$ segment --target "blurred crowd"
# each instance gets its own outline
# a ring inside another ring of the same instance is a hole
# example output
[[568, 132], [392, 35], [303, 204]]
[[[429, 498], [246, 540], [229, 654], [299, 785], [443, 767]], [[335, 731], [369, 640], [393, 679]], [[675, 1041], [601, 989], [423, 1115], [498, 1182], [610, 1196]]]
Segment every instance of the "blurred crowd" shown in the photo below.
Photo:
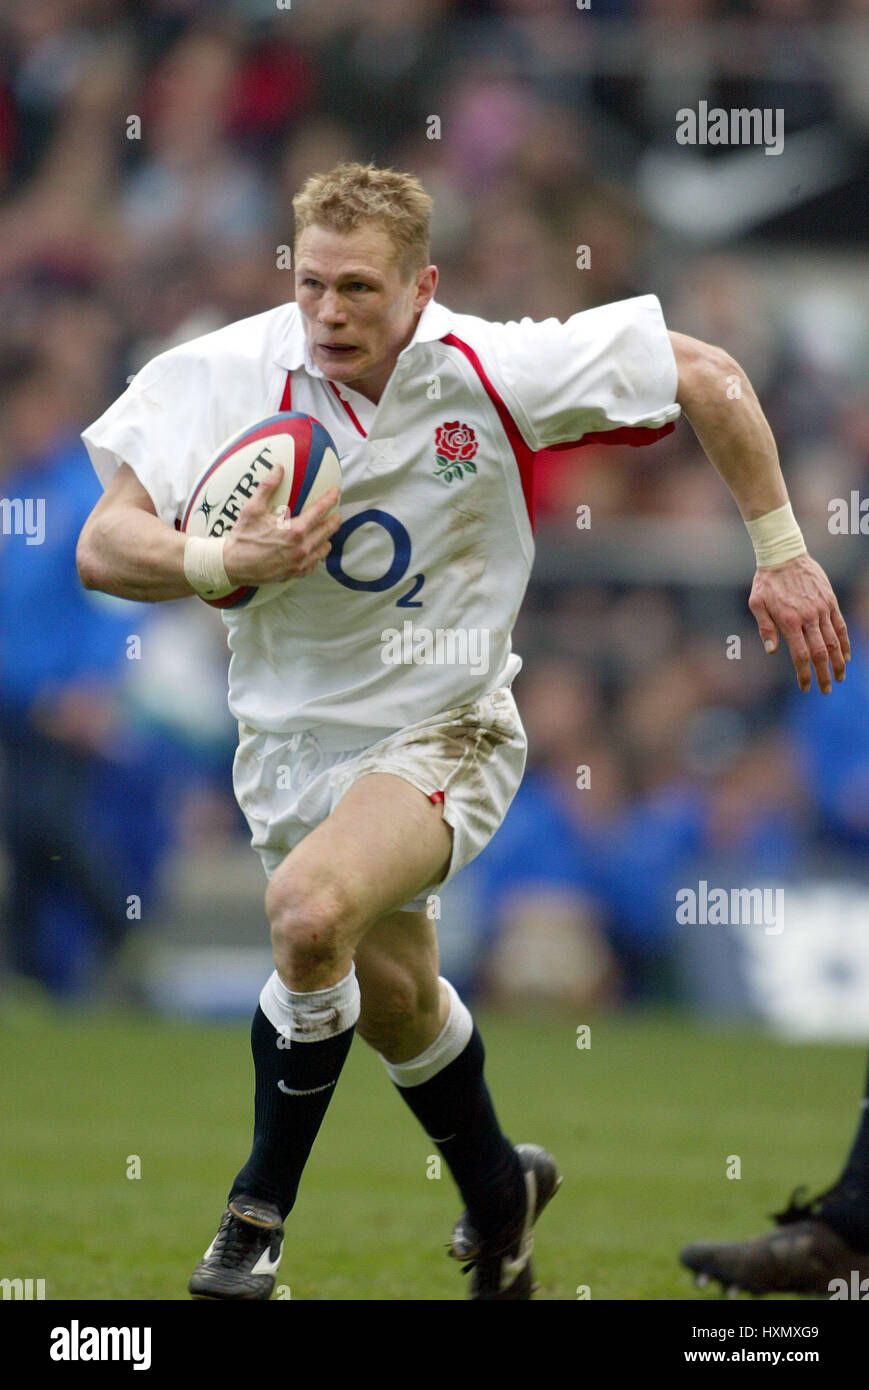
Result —
[[[829, 498], [869, 493], [866, 306], [845, 279], [809, 269], [783, 286], [763, 272], [785, 244], [760, 230], [748, 248], [683, 242], [656, 223], [638, 192], [637, 167], [650, 148], [672, 142], [676, 107], [698, 100], [784, 107], [789, 132], [832, 125], [851, 151], [866, 151], [869, 23], [866, 0], [592, 0], [588, 13], [566, 0], [291, 0], [7, 0], [0, 24], [0, 497], [45, 498], [46, 539], [0, 533], [0, 737], [4, 754], [5, 952], [7, 966], [69, 993], [84, 989], [159, 892], [161, 863], [180, 848], [245, 834], [228, 792], [235, 731], [225, 707], [225, 650], [220, 622], [202, 604], [134, 605], [83, 592], [74, 574], [75, 537], [100, 492], [78, 436], [155, 351], [292, 297], [292, 276], [278, 250], [292, 241], [290, 198], [307, 175], [352, 157], [414, 170], [435, 198], [434, 248], [444, 304], [492, 318], [548, 317], [648, 291], [660, 294], [669, 325], [726, 347], [750, 374], [771, 420], [798, 515], [824, 527]], [[675, 583], [639, 588], [548, 580], [543, 555], [515, 639], [528, 664], [515, 689], [531, 740], [531, 770], [503, 829], [472, 872], [486, 903], [467, 986], [497, 988], [490, 964], [495, 943], [556, 920], [587, 943], [603, 998], [666, 992], [673, 887], [694, 864], [783, 873], [813, 853], [864, 854], [869, 844], [869, 570], [847, 579], [841, 595], [855, 642], [847, 683], [830, 697], [798, 696], [784, 658], [764, 659], [745, 608], [748, 586], [687, 594]], [[650, 450], [587, 448], [540, 457], [535, 491], [540, 542], [571, 532], [578, 500], [591, 506], [597, 533], [609, 518], [715, 519], [734, 515], [732, 502], [685, 424]], [[788, 223], [786, 249], [858, 259], [861, 209], [840, 196], [828, 225]], [[723, 634], [742, 635], [741, 659], [726, 658]], [[590, 248], [590, 265], [578, 268], [577, 246]]]

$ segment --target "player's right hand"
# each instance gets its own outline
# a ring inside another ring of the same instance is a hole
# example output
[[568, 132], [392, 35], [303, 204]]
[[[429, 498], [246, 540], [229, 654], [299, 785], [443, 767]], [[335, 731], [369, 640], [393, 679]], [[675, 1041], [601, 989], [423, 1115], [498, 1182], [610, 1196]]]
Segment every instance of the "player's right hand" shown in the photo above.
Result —
[[297, 517], [278, 517], [270, 508], [271, 499], [283, 476], [283, 468], [278, 466], [261, 481], [254, 493], [242, 508], [224, 547], [224, 566], [231, 583], [241, 585], [255, 585], [303, 577], [311, 573], [330, 551], [332, 536], [342, 523], [336, 508], [339, 498], [338, 487], [332, 488]]

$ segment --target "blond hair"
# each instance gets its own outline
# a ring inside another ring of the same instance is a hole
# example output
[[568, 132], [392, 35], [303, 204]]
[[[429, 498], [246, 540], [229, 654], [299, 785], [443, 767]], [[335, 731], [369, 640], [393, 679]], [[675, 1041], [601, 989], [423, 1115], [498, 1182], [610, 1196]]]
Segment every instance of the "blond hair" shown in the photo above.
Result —
[[352, 232], [367, 222], [378, 222], [391, 238], [403, 274], [408, 277], [429, 264], [429, 244], [432, 201], [415, 176], [390, 169], [378, 168], [372, 164], [342, 163], [328, 173], [311, 175], [293, 199], [296, 247], [303, 231], [314, 224], [340, 232]]

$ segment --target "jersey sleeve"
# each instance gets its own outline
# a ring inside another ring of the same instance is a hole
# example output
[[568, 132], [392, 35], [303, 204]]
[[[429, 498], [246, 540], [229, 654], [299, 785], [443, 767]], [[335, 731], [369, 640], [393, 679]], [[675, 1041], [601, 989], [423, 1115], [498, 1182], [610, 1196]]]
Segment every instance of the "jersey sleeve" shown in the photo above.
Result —
[[153, 359], [135, 376], [125, 392], [81, 435], [101, 484], [105, 488], [123, 462], [129, 464], [150, 496], [158, 516], [171, 525], [182, 515], [187, 498], [195, 480], [196, 462], [202, 446], [202, 416], [196, 405], [208, 392], [204, 364], [189, 352], [175, 348]]
[[647, 295], [579, 312], [562, 323], [554, 318], [487, 325], [484, 349], [493, 383], [502, 395], [529, 447], [535, 451], [578, 442], [588, 435], [612, 435], [610, 442], [645, 443], [659, 437], [681, 414], [676, 398], [678, 375], [673, 351], [657, 296]]

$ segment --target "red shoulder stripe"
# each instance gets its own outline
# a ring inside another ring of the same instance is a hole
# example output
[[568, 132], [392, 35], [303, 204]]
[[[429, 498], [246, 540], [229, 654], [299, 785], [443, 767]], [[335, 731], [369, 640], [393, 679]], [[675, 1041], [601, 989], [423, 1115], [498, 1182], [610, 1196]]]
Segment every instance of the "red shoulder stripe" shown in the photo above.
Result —
[[[533, 466], [536, 455], [526, 444], [508, 408], [490, 381], [477, 355], [471, 347], [453, 334], [448, 334], [441, 341], [461, 349], [477, 373], [498, 414], [516, 458], [528, 514], [533, 528]], [[653, 443], [675, 430], [675, 421], [659, 427], [620, 427], [607, 431], [588, 433], [576, 440], [548, 446], [539, 452], [562, 451], [581, 446], [598, 444], [640, 446]]]
[[444, 337], [442, 341], [462, 351], [476, 372], [499, 417], [512, 449], [518, 467], [523, 494], [532, 530], [534, 526], [533, 497], [533, 466], [535, 454], [526, 444], [508, 408], [490, 381], [476, 353], [469, 345], [451, 333]]
[[546, 446], [545, 452], [562, 451], [582, 446], [602, 444], [607, 445], [627, 445], [637, 447], [653, 443], [675, 430], [675, 422], [670, 422], [660, 427], [631, 427], [625, 426], [606, 431], [588, 433], [576, 440]]

